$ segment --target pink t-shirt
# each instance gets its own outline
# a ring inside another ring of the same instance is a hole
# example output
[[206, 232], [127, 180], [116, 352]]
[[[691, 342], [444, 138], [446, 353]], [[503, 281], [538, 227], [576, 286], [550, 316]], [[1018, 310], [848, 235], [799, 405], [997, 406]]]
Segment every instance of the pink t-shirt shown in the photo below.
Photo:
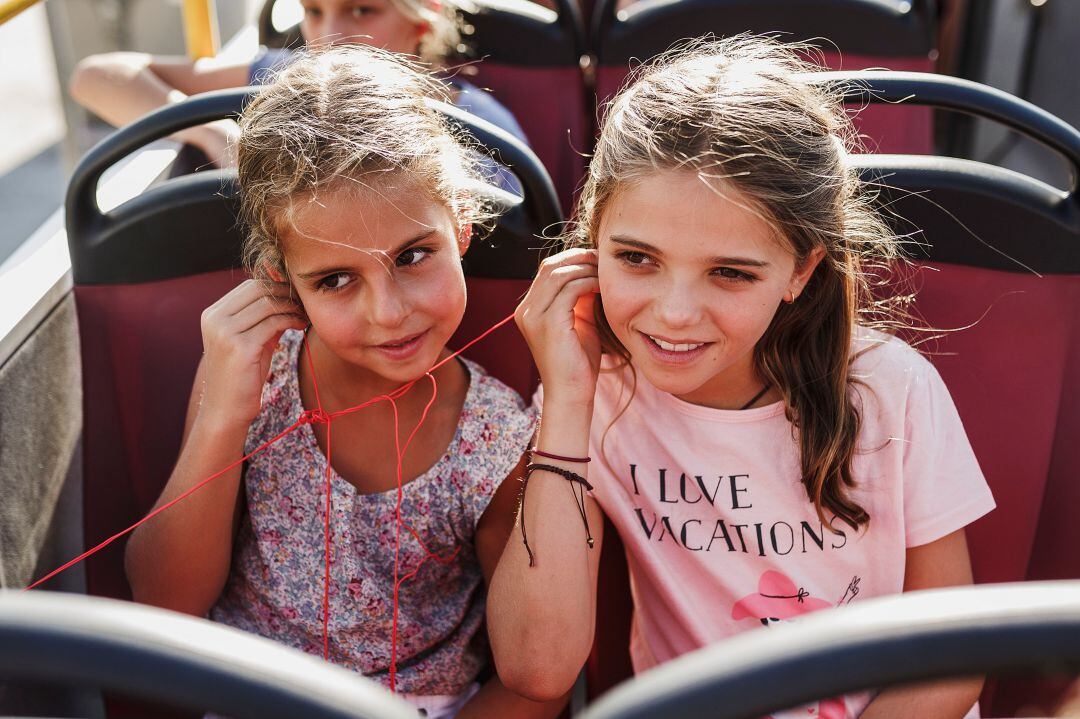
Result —
[[[792, 426], [779, 403], [743, 411], [718, 410], [687, 403], [650, 385], [639, 372], [632, 400], [629, 370], [602, 372], [598, 384], [590, 443], [592, 494], [619, 532], [627, 551], [635, 610], [631, 642], [632, 663], [638, 672], [749, 629], [770, 627], [818, 610], [903, 591], [906, 548], [929, 543], [969, 524], [995, 506], [947, 389], [931, 364], [901, 340], [866, 332], [855, 348], [868, 350], [854, 361], [856, 403], [861, 409], [860, 450], [852, 462], [857, 486], [849, 495], [870, 513], [870, 525], [857, 533], [838, 520], [835, 534], [822, 525], [800, 479], [799, 451]], [[831, 700], [779, 716], [854, 718], [866, 707], [870, 694]]]

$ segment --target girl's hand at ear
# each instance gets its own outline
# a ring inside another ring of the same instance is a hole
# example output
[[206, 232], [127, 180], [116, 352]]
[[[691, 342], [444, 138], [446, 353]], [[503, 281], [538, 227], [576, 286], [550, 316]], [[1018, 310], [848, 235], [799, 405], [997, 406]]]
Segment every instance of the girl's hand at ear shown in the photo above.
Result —
[[204, 352], [205, 379], [199, 409], [199, 418], [212, 421], [218, 426], [249, 426], [260, 410], [262, 388], [267, 376], [273, 352], [283, 332], [288, 329], [304, 329], [308, 323], [306, 316], [298, 303], [291, 298], [291, 288], [286, 284], [246, 280], [202, 313], [201, 322]]
[[527, 342], [540, 372], [547, 403], [554, 398], [569, 402], [592, 402], [600, 363], [600, 340], [593, 318], [593, 302], [599, 287], [596, 250], [578, 248], [565, 251], [544, 260], [530, 289], [515, 312], [515, 320]]

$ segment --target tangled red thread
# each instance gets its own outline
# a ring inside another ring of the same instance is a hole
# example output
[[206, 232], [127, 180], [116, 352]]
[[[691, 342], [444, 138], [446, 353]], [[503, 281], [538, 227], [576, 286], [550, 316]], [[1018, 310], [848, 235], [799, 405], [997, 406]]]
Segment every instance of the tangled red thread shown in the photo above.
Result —
[[[333, 421], [383, 401], [390, 402], [394, 418], [397, 497], [395, 507], [395, 520], [391, 654], [389, 672], [390, 691], [396, 691], [399, 597], [401, 585], [416, 576], [429, 558], [444, 564], [454, 561], [460, 550], [460, 546], [444, 557], [431, 552], [416, 530], [402, 520], [401, 513], [403, 498], [403, 460], [409, 446], [423, 425], [436, 399], [438, 388], [433, 372], [512, 320], [511, 314], [489, 328], [461, 348], [435, 364], [421, 377], [407, 383], [389, 393], [372, 398], [358, 405], [329, 413], [323, 407], [310, 349], [305, 338], [304, 347], [313, 384], [316, 407], [305, 411], [287, 428], [246, 455], [199, 482], [177, 497], [152, 511], [138, 521], [32, 583], [25, 590], [31, 590], [103, 549], [151, 519], [187, 498], [206, 485], [260, 453], [303, 425], [326, 424], [326, 448], [324, 538], [324, 565], [322, 615], [324, 659], [329, 660], [330, 581], [332, 497], [331, 493], [332, 461], [331, 432]], [[431, 394], [416, 425], [402, 444], [401, 440], [397, 400], [425, 378], [431, 381]], [[400, 550], [402, 528], [408, 531], [417, 541], [424, 553], [418, 564], [405, 574], [401, 575]]]

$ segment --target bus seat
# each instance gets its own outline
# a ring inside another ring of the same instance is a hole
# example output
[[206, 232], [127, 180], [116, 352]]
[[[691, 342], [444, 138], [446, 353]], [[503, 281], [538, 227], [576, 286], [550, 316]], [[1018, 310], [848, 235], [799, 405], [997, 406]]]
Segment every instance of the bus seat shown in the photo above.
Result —
[[[1071, 400], [1080, 390], [1080, 255], [1080, 131], [1035, 106], [991, 88], [951, 78], [896, 73], [890, 80], [883, 74], [870, 81], [883, 102], [911, 96], [915, 102], [977, 115], [1003, 124], [1052, 149], [1069, 163], [1072, 178], [1069, 187], [1060, 189], [1014, 171], [961, 159], [895, 155], [857, 156], [851, 159], [866, 179], [883, 184], [882, 202], [901, 233], [917, 229], [916, 268], [910, 282], [916, 294], [916, 313], [939, 336], [921, 345], [948, 385], [982, 469], [997, 501], [997, 509], [967, 528], [975, 580], [982, 583], [1052, 578], [1080, 578], [1080, 566], [1072, 549], [1080, 539], [1069, 501], [1079, 499], [1075, 479], [1080, 469], [1080, 456], [1074, 439], [1080, 420]], [[1052, 715], [1063, 684], [1056, 680], [1003, 680], [989, 680], [982, 701], [983, 716], [1012, 716], [1017, 710]], [[917, 342], [923, 333], [908, 333], [908, 339]]]
[[[1070, 162], [1073, 180], [1066, 191], [1016, 172], [967, 160], [916, 155], [854, 155], [848, 159], [864, 179], [882, 187], [881, 204], [899, 234], [917, 233], [912, 267], [898, 267], [894, 278], [900, 287], [916, 290], [915, 316], [938, 332], [909, 332], [904, 336], [927, 354], [947, 383], [985, 476], [997, 500], [997, 509], [967, 528], [976, 582], [1080, 578], [1080, 560], [1073, 549], [1080, 544], [1080, 524], [1074, 515], [1080, 503], [1080, 443], [1080, 410], [1073, 398], [1080, 396], [1080, 299], [1080, 131], [1028, 103], [975, 83], [932, 75], [875, 73], [865, 76], [881, 102], [911, 96], [917, 102], [978, 115], [1001, 122], [1052, 148]], [[612, 568], [622, 550], [605, 540], [601, 571], [597, 639], [590, 662], [591, 697], [627, 676], [628, 620], [613, 608], [629, 602], [625, 566]], [[1022, 706], [1049, 717], [1063, 685], [1057, 681], [991, 681], [982, 698], [983, 717], [1009, 716]], [[845, 82], [852, 73], [821, 73], [817, 82]]]
[[574, 194], [585, 172], [585, 156], [592, 148], [592, 101], [584, 82], [579, 59], [585, 54], [584, 31], [579, 9], [573, 0], [556, 0], [556, 11], [532, 3], [477, 2], [475, 12], [464, 12], [466, 22], [474, 28], [470, 56], [477, 61], [466, 67], [464, 78], [488, 90], [515, 115], [535, 153], [543, 162], [553, 180], [564, 212], [572, 208]]
[[[881, 2], [877, 0], [640, 0], [616, 14], [616, 0], [600, 0], [593, 19], [591, 43], [597, 59], [596, 94], [601, 106], [621, 88], [632, 65], [656, 56], [682, 40], [711, 33], [719, 37], [746, 32], [776, 34], [787, 39], [813, 42], [822, 50], [811, 58], [834, 70], [858, 70], [878, 67], [898, 71], [930, 72], [934, 69], [936, 14], [932, 1]], [[932, 110], [924, 107], [874, 105], [857, 114], [854, 121], [870, 152], [931, 153], [933, 146]]]
[[604, 532], [597, 581], [597, 606], [604, 609], [596, 613], [593, 648], [585, 667], [587, 697], [591, 702], [634, 674], [629, 651], [629, 646], [633, 609], [633, 604], [630, 589], [629, 571], [625, 548], [613, 524], [605, 516], [604, 521]]
[[[1051, 480], [1046, 491], [1041, 511], [1045, 522], [1041, 524], [1037, 533], [1028, 578], [1033, 580], [1080, 577], [1080, 553], [1059, 551], [1063, 547], [1080, 547], [1080, 524], [1076, 520], [1076, 511], [1080, 506], [1080, 482], [1076, 481], [1080, 464], [1080, 408], [1076, 399], [1080, 397], [1080, 318], [1080, 291], [1074, 283], [1069, 294], [1062, 297], [1060, 313], [1071, 317], [1073, 324], [1063, 381], [1062, 398], [1069, 398], [1059, 406], [1058, 425], [1052, 453], [1050, 471]], [[1040, 315], [1041, 322], [1046, 315]]]
[[[94, 193], [102, 172], [121, 158], [182, 127], [236, 114], [253, 89], [246, 88], [206, 94], [158, 111], [112, 134], [90, 152], [75, 169], [67, 195], [67, 225], [80, 333], [84, 395], [84, 535], [90, 547], [133, 523], [150, 509], [168, 477], [176, 457], [192, 378], [201, 353], [200, 317], [202, 310], [245, 277], [239, 267], [242, 232], [236, 220], [237, 198], [234, 172], [215, 170], [189, 175], [160, 184], [110, 212], [99, 210]], [[561, 219], [553, 187], [538, 160], [524, 145], [502, 131], [455, 108], [435, 103], [439, 109], [511, 164], [525, 191], [523, 200], [491, 188], [494, 199], [508, 208], [489, 237], [475, 239], [465, 259], [470, 304], [459, 338], [462, 343], [511, 313], [535, 272], [539, 257], [537, 232]], [[467, 352], [528, 398], [537, 381], [528, 348], [513, 328], [504, 328]], [[87, 585], [90, 594], [130, 599], [120, 548], [113, 547], [87, 560]]]

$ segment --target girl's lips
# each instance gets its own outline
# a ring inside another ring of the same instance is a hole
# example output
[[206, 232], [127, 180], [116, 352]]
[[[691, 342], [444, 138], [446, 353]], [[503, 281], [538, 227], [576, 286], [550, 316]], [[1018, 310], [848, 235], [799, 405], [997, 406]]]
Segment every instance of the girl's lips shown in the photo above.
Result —
[[651, 356], [657, 361], [665, 364], [677, 366], [686, 365], [700, 358], [713, 343], [709, 342], [703, 343], [694, 349], [683, 351], [672, 351], [664, 349], [646, 333], [639, 332], [640, 337], [649, 350]]
[[407, 338], [400, 342], [375, 345], [373, 348], [391, 360], [398, 361], [406, 360], [412, 358], [420, 349], [429, 331], [425, 331]]

